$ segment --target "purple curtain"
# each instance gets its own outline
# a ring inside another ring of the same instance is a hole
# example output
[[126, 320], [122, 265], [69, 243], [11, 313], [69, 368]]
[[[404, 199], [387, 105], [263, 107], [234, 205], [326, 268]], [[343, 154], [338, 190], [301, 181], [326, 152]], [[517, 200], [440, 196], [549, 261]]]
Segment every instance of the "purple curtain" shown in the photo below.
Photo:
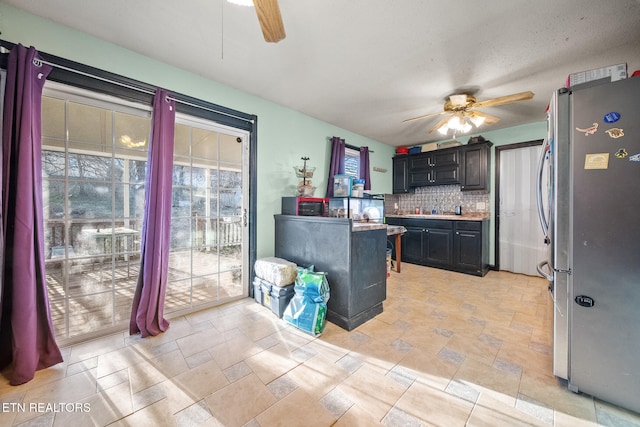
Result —
[[2, 223], [3, 229], [2, 303], [0, 307], [0, 369], [13, 364], [10, 384], [15, 385], [26, 383], [34, 377], [35, 371], [49, 367], [63, 361], [60, 351], [55, 341], [48, 301], [44, 260], [44, 228], [42, 191], [41, 124], [42, 90], [51, 67], [40, 62], [37, 51], [32, 46], [28, 49], [21, 45], [16, 45], [9, 54], [3, 114], [2, 150]]
[[326, 193], [326, 197], [333, 197], [334, 179], [334, 175], [345, 173], [345, 140], [335, 136], [331, 138], [332, 147], [331, 152], [331, 158], [328, 179]]
[[370, 190], [371, 188], [370, 172], [369, 151], [368, 147], [360, 147], [359, 164], [359, 175], [360, 179], [364, 179], [365, 181], [364, 190]]
[[169, 327], [169, 323], [164, 317], [164, 306], [167, 278], [170, 242], [173, 155], [175, 122], [175, 101], [169, 98], [168, 93], [162, 89], [158, 89], [155, 94], [152, 117], [152, 126], [148, 158], [145, 202], [141, 246], [141, 266], [134, 297], [130, 322], [130, 335], [140, 333], [142, 337], [155, 336]]

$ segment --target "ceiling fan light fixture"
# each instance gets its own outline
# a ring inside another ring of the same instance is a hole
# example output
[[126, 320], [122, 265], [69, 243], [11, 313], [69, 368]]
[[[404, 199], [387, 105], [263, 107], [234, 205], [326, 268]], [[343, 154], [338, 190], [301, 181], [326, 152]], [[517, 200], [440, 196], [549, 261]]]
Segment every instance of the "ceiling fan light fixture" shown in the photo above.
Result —
[[481, 126], [485, 121], [485, 117], [481, 116], [473, 116], [475, 117], [471, 117], [470, 119], [474, 126], [477, 127]]
[[248, 7], [253, 7], [254, 5], [253, 0], [226, 0], [230, 3], [237, 5]]
[[448, 120], [447, 125], [449, 128], [454, 129], [459, 129], [462, 125], [462, 121], [460, 117], [456, 114], [457, 115], [454, 115]]
[[466, 105], [467, 101], [467, 94], [453, 94], [455, 95], [450, 95], [449, 99], [452, 105], [455, 106], [462, 106]]
[[460, 128], [460, 130], [462, 133], [466, 133], [470, 131], [472, 129], [472, 125], [467, 122], [464, 122]]
[[438, 131], [439, 133], [443, 135], [447, 135], [449, 128], [447, 124], [445, 124], [439, 128]]

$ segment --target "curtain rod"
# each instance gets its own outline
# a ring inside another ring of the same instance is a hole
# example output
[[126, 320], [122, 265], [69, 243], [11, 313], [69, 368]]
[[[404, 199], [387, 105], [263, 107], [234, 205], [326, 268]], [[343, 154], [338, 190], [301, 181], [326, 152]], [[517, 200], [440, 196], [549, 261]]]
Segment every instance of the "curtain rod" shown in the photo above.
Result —
[[[37, 58], [34, 58], [33, 63], [35, 66], [40, 67], [44, 64], [70, 72], [126, 88], [150, 95], [155, 95], [155, 91], [151, 91], [146, 89], [128, 84], [118, 81], [93, 74], [52, 62]], [[255, 120], [228, 113], [226, 112], [210, 108], [173, 97], [168, 97], [168, 99], [184, 105], [204, 110], [217, 114], [221, 114], [226, 116], [232, 118], [255, 124]], [[0, 46], [0, 54], [7, 54], [11, 52], [11, 50], [5, 46]]]
[[[345, 142], [345, 147], [353, 150], [360, 151], [361, 147], [353, 146], [355, 145], [347, 144]], [[374, 153], [374, 151], [373, 150], [369, 150], [369, 153]]]
[[[139, 92], [151, 95], [155, 95], [155, 92], [121, 82], [99, 76], [61, 65], [40, 59], [35, 58], [32, 63], [39, 68], [43, 64], [45, 64], [71, 72], [82, 75], [86, 77], [92, 78], [129, 89], [135, 90]], [[216, 110], [200, 105], [181, 100], [174, 97], [168, 97], [167, 99], [189, 106], [197, 108], [218, 114], [222, 114], [234, 118], [248, 122], [254, 123], [254, 120], [227, 113], [222, 111]]]

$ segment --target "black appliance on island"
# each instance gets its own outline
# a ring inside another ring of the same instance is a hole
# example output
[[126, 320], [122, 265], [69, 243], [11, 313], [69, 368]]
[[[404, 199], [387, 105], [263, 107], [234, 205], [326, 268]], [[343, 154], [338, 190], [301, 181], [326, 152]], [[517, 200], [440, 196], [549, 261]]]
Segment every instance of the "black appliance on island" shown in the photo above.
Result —
[[303, 197], [282, 197], [282, 205], [281, 214], [286, 215], [313, 216], [328, 216], [329, 207], [328, 209], [329, 199], [325, 198]]

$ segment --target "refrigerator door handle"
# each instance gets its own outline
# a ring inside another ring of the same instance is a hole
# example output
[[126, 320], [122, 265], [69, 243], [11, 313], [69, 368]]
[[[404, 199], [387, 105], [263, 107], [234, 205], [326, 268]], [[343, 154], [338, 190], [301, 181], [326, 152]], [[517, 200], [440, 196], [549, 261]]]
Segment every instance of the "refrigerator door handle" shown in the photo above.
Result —
[[[543, 233], [545, 237], [545, 243], [550, 244], [549, 233], [549, 220], [544, 210], [543, 199], [543, 193], [542, 189], [543, 183], [542, 181], [544, 173], [544, 169], [546, 162], [547, 153], [549, 149], [549, 145], [548, 140], [544, 140], [542, 145], [538, 167], [538, 173], [536, 179], [536, 196], [538, 215]], [[546, 275], [541, 273], [541, 275], [546, 276]]]

